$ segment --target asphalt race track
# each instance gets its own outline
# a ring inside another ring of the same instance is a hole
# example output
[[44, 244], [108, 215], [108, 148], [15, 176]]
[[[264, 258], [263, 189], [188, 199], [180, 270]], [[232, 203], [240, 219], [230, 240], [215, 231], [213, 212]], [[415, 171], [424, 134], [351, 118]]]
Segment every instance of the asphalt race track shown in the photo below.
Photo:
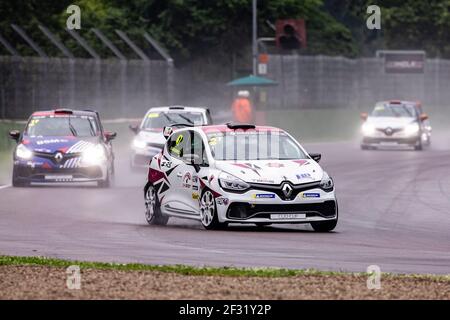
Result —
[[382, 272], [449, 274], [450, 270], [450, 141], [447, 134], [434, 135], [433, 147], [424, 151], [361, 151], [356, 141], [349, 142], [306, 145], [309, 152], [322, 152], [322, 165], [335, 179], [340, 210], [340, 222], [333, 233], [314, 233], [308, 225], [268, 227], [261, 229], [255, 227], [234, 225], [225, 231], [206, 231], [195, 221], [172, 219], [166, 227], [148, 226], [144, 220], [143, 187], [146, 174], [129, 173], [126, 153], [119, 154], [116, 187], [108, 190], [89, 187], [43, 187], [21, 188], [4, 187], [0, 189], [0, 255], [35, 255], [71, 259], [117, 262], [139, 262], [153, 264], [191, 264], [195, 265], [306, 268], [317, 268], [323, 270], [365, 271], [369, 265], [379, 265]]

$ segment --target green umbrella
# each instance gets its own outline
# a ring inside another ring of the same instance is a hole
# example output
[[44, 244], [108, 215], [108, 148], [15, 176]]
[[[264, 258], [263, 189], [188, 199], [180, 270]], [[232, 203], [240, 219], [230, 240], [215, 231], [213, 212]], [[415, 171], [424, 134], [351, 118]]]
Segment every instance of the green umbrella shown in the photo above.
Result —
[[226, 84], [229, 86], [254, 86], [252, 87], [261, 86], [275, 86], [279, 84], [277, 82], [267, 78], [252, 75], [245, 77], [236, 79]]

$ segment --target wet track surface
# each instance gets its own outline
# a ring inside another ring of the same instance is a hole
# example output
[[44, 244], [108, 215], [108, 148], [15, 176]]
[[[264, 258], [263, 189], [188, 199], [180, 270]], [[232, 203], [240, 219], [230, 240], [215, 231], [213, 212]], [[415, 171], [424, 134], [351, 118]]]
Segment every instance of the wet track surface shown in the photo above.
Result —
[[450, 274], [450, 142], [445, 134], [436, 137], [432, 147], [421, 152], [411, 151], [360, 151], [357, 142], [348, 142], [305, 145], [309, 152], [321, 152], [323, 156], [321, 164], [335, 179], [340, 211], [340, 222], [333, 233], [314, 233], [308, 225], [256, 227], [233, 225], [226, 231], [206, 231], [196, 221], [171, 219], [166, 227], [149, 226], [145, 224], [142, 188], [146, 173], [129, 173], [126, 154], [119, 154], [116, 187], [108, 190], [88, 187], [64, 187], [0, 188], [0, 254], [15, 255], [34, 255], [73, 259], [116, 262], [139, 262], [155, 264], [187, 264], [221, 266], [225, 265], [261, 267], [312, 268], [327, 270], [365, 271], [368, 265], [376, 264], [385, 272]]

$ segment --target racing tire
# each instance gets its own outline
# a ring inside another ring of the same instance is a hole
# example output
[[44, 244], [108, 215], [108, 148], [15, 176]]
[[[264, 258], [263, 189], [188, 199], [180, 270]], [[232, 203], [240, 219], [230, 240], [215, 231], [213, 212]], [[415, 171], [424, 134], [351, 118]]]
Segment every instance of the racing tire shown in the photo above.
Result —
[[360, 146], [361, 150], [369, 150], [370, 149], [367, 145], [363, 145], [361, 144]]
[[419, 139], [419, 140], [414, 146], [414, 150], [419, 151], [423, 150], [423, 144], [421, 139]]
[[311, 226], [315, 232], [329, 232], [333, 230], [336, 226], [338, 222], [338, 209], [337, 207], [336, 215], [336, 219], [332, 220], [317, 222], [313, 222], [312, 221]]
[[13, 167], [12, 184], [13, 187], [28, 187], [29, 185], [29, 183], [22, 181], [17, 178], [17, 171], [16, 167]]
[[111, 175], [108, 171], [106, 179], [105, 180], [99, 181], [97, 183], [98, 187], [101, 188], [109, 188], [111, 185]]
[[218, 219], [217, 208], [215, 198], [211, 190], [205, 189], [202, 193], [200, 199], [200, 214], [201, 222], [204, 228], [208, 230], [216, 230], [225, 228], [227, 225], [227, 223], [220, 223]]
[[160, 203], [153, 185], [150, 184], [144, 191], [145, 205], [145, 219], [149, 225], [165, 225], [168, 223], [169, 217], [165, 215], [163, 215], [160, 209]]

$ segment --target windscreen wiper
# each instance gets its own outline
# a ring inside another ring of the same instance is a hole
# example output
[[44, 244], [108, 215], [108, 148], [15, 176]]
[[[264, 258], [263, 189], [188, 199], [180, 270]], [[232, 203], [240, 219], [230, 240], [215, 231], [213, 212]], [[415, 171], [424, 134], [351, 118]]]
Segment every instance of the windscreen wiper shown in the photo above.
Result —
[[165, 113], [162, 113], [165, 118], [171, 123], [175, 123], [175, 121]]
[[185, 116], [184, 116], [180, 114], [178, 114], [179, 117], [185, 120], [191, 124], [194, 124], [194, 122], [190, 119]]
[[71, 132], [73, 135], [73, 136], [77, 136], [78, 135], [76, 130], [71, 123], [70, 116], [68, 121], [69, 125], [69, 128]]

